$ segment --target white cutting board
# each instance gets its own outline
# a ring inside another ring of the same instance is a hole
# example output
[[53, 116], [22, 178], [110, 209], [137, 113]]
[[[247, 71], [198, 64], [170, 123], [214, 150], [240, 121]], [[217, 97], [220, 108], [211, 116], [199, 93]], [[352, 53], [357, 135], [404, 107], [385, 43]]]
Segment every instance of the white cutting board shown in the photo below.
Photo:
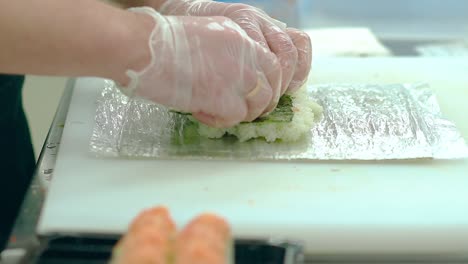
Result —
[[[87, 152], [96, 107], [95, 100], [103, 86], [102, 79], [82, 78], [77, 81], [64, 132], [53, 178], [38, 228], [39, 234], [72, 233], [96, 233], [103, 234], [123, 232], [131, 219], [143, 208], [161, 204], [169, 206], [178, 224], [182, 225], [195, 215], [204, 211], [211, 211], [225, 216], [231, 223], [236, 236], [252, 238], [278, 237], [305, 241], [308, 254], [382, 253], [443, 253], [464, 252], [468, 247], [468, 161], [346, 162], [240, 162], [97, 159]], [[369, 83], [429, 82], [438, 95], [445, 115], [456, 123], [466, 139], [468, 134], [468, 60], [420, 58], [397, 58], [359, 59], [322, 58], [314, 61], [310, 83], [329, 83], [344, 82]]]

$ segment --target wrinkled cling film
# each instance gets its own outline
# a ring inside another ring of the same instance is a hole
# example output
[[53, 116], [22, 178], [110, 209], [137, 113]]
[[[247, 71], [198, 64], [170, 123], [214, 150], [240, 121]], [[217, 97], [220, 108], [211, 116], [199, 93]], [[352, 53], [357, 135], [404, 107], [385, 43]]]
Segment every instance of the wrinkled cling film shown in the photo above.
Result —
[[231, 159], [254, 160], [370, 160], [430, 158], [437, 159], [455, 159], [468, 157], [468, 148], [463, 138], [453, 123], [443, 118], [434, 94], [427, 85], [417, 84], [373, 85], [337, 84], [319, 85], [307, 87], [310, 97], [324, 108], [322, 119], [299, 141], [292, 143], [277, 142], [268, 143], [260, 139], [241, 143], [230, 137], [219, 139], [209, 139], [197, 136], [185, 140], [186, 130], [193, 129], [186, 117], [171, 112], [166, 108], [139, 98], [128, 98], [120, 92], [112, 81], [107, 81], [99, 98], [92, 137], [90, 143], [91, 151], [99, 156], [112, 157], [131, 157], [171, 159]]

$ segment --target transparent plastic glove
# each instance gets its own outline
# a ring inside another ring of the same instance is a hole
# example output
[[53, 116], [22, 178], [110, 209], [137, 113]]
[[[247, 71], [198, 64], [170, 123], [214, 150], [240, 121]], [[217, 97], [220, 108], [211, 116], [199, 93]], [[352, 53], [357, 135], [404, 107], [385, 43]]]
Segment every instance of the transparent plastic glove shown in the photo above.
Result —
[[225, 3], [206, 0], [167, 0], [160, 8], [161, 13], [171, 15], [212, 16], [224, 16], [230, 18], [240, 26], [253, 39], [265, 47], [269, 48], [279, 59], [282, 69], [282, 94], [288, 89], [291, 91], [295, 91], [305, 83], [311, 67], [311, 43], [308, 35], [295, 29], [287, 29], [285, 24], [268, 16], [265, 12], [259, 9], [248, 5], [235, 3]]
[[312, 57], [312, 46], [310, 38], [308, 34], [303, 31], [293, 28], [287, 28], [286, 30], [288, 34], [291, 38], [298, 51], [298, 59], [296, 67], [296, 70], [289, 86], [289, 91], [293, 92], [302, 87], [307, 80], [311, 69]]
[[218, 127], [229, 127], [244, 121], [251, 121], [275, 108], [280, 96], [281, 76], [281, 68], [275, 55], [249, 38], [241, 28], [231, 20], [225, 17], [165, 17], [150, 8], [134, 8], [129, 10], [151, 16], [155, 19], [155, 28], [151, 34], [149, 43], [152, 56], [151, 64], [140, 72], [127, 71], [131, 81], [127, 88], [123, 88], [124, 92], [148, 99], [180, 111], [191, 112], [195, 118], [208, 125]]

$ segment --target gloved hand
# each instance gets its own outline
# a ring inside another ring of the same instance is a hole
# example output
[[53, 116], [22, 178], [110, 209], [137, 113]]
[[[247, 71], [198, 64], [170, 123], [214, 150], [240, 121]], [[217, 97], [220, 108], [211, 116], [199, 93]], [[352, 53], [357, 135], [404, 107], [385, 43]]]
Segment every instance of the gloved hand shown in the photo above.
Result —
[[128, 71], [127, 74], [131, 80], [128, 87], [121, 89], [127, 94], [136, 95], [181, 111], [191, 112], [195, 118], [208, 125], [218, 127], [229, 127], [237, 124], [242, 121], [251, 121], [263, 114], [271, 111], [275, 108], [280, 96], [281, 76], [281, 67], [275, 55], [248, 37], [244, 31], [233, 21], [225, 17], [164, 17], [151, 8], [135, 8], [130, 11], [152, 16], [155, 22], [155, 27], [151, 35], [149, 41], [152, 57], [150, 65], [140, 72]]
[[160, 8], [161, 13], [167, 15], [215, 16], [224, 16], [230, 18], [235, 22], [254, 40], [275, 53], [279, 60], [282, 68], [282, 94], [288, 89], [291, 91], [295, 91], [305, 83], [311, 67], [312, 50], [311, 43], [309, 36], [303, 32], [292, 28], [286, 28], [286, 25], [272, 18], [260, 9], [244, 4], [237, 4], [217, 2], [209, 0], [167, 0]]

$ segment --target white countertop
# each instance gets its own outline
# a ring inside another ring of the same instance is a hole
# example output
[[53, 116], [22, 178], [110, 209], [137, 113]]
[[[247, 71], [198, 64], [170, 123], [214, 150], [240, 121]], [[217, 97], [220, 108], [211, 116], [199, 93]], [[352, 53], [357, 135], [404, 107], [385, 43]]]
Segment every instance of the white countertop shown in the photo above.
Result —
[[[129, 222], [142, 208], [160, 204], [169, 206], [177, 223], [181, 226], [197, 213], [209, 210], [225, 216], [231, 223], [236, 236], [253, 238], [278, 237], [305, 241], [307, 254], [370, 254], [383, 253], [432, 254], [463, 253], [468, 246], [468, 161], [342, 162], [241, 162], [98, 159], [88, 152], [89, 138], [92, 130], [96, 98], [102, 88], [103, 79], [83, 78], [77, 81], [63, 135], [53, 179], [38, 228], [39, 234], [122, 233]], [[439, 97], [442, 110], [446, 117], [455, 122], [466, 139], [468, 135], [468, 124], [466, 116], [468, 112], [468, 60], [416, 58], [332, 59], [321, 58], [314, 61], [310, 83], [383, 83], [428, 82]]]

